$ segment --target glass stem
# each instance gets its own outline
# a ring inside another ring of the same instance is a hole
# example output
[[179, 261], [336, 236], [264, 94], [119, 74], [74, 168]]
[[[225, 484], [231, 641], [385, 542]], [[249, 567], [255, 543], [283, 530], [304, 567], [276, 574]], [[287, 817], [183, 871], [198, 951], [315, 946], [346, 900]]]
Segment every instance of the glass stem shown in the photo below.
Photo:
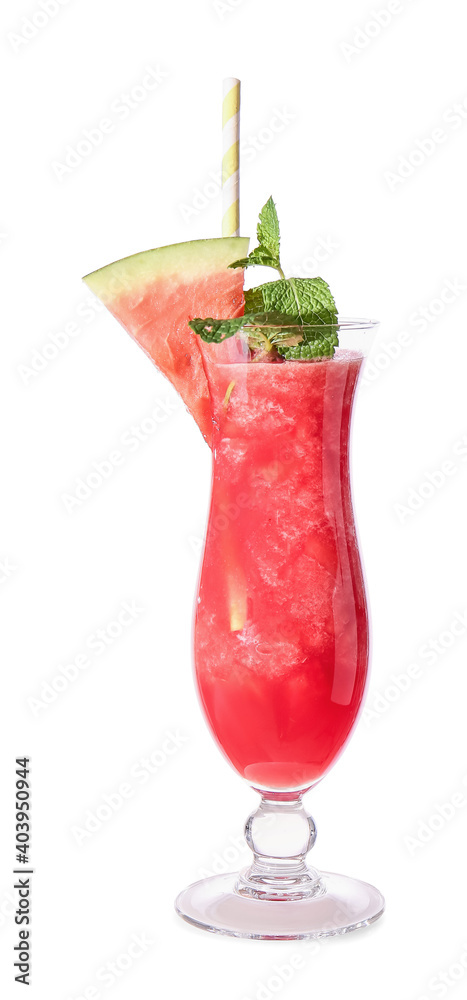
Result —
[[306, 898], [319, 892], [321, 887], [319, 872], [306, 864], [306, 856], [316, 840], [316, 827], [312, 818], [305, 810], [300, 792], [295, 798], [264, 792], [258, 809], [248, 818], [245, 828], [246, 841], [254, 856], [252, 864], [240, 873], [236, 889], [240, 894], [265, 899], [295, 899]]

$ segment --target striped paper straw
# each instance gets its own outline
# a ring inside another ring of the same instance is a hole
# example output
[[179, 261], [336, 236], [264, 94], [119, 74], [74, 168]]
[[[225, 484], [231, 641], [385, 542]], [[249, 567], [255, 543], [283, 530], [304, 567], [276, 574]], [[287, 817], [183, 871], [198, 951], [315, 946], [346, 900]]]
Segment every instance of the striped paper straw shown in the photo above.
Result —
[[223, 80], [223, 149], [222, 172], [223, 204], [222, 237], [239, 236], [239, 144], [240, 122], [240, 81], [235, 78], [228, 78]]

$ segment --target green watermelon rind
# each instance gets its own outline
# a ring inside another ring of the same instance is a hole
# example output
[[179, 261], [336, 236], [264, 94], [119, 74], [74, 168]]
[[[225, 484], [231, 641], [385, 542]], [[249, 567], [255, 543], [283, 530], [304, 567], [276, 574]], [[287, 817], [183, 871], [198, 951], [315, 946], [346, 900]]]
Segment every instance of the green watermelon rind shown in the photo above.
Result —
[[235, 237], [222, 237], [178, 243], [137, 253], [118, 260], [85, 275], [83, 280], [93, 293], [106, 305], [114, 301], [124, 294], [141, 294], [159, 278], [169, 282], [172, 277], [176, 282], [190, 283], [226, 269], [234, 261], [245, 257], [248, 252], [249, 238]]

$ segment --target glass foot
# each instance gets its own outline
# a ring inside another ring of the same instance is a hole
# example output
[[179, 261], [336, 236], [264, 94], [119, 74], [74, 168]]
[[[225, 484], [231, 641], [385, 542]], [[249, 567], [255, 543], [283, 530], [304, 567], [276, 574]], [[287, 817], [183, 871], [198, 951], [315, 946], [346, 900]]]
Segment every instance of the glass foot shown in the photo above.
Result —
[[192, 884], [179, 895], [175, 904], [178, 914], [191, 923], [208, 931], [240, 937], [264, 939], [286, 939], [317, 938], [344, 933], [367, 925], [376, 920], [384, 911], [384, 898], [378, 890], [367, 883], [344, 876], [319, 871], [307, 864], [306, 857], [316, 840], [316, 825], [304, 808], [301, 793], [269, 793], [263, 793], [259, 807], [248, 819], [245, 828], [246, 841], [253, 853], [252, 864], [240, 872], [215, 876]]
[[194, 883], [179, 894], [175, 903], [176, 912], [190, 923], [211, 932], [246, 938], [284, 940], [324, 937], [344, 933], [368, 925], [380, 917], [384, 909], [384, 898], [376, 888], [364, 882], [341, 875], [323, 872], [319, 874], [314, 893], [302, 899], [264, 899], [242, 894], [238, 873], [219, 875]]

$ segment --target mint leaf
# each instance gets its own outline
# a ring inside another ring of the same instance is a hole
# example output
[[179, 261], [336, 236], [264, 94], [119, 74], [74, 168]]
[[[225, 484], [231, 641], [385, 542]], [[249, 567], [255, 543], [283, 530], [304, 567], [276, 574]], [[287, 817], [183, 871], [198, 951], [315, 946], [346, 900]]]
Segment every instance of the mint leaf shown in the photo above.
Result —
[[338, 344], [337, 326], [332, 328], [302, 326], [302, 340], [297, 344], [287, 343], [285, 332], [283, 341], [274, 338], [273, 342], [276, 350], [285, 360], [309, 360], [315, 358], [332, 357]]
[[255, 288], [245, 291], [245, 309], [249, 312], [279, 312], [289, 317], [289, 322], [301, 324], [312, 324], [335, 325], [337, 321], [337, 309], [334, 299], [326, 282], [320, 278], [307, 279], [299, 278], [292, 278], [266, 283]]
[[208, 318], [204, 319], [196, 318], [188, 322], [189, 327], [207, 343], [220, 343], [224, 340], [229, 338], [237, 333], [245, 323], [249, 321], [249, 317], [243, 316], [230, 319], [218, 319]]
[[260, 247], [265, 249], [272, 259], [279, 261], [280, 251], [280, 238], [279, 223], [275, 204], [271, 196], [261, 210], [257, 227], [257, 236]]
[[257, 227], [257, 237], [259, 245], [250, 253], [248, 257], [234, 262], [228, 266], [234, 268], [253, 266], [257, 265], [274, 267], [284, 277], [280, 262], [280, 238], [279, 223], [276, 208], [271, 196], [261, 210]]
[[280, 316], [275, 314], [260, 314], [252, 313], [229, 319], [199, 318], [192, 319], [187, 325], [207, 343], [220, 343], [238, 333], [246, 324], [250, 328], [245, 331], [245, 338], [252, 350], [261, 345], [270, 348], [270, 335], [272, 331], [267, 325], [287, 322], [287, 317]]

